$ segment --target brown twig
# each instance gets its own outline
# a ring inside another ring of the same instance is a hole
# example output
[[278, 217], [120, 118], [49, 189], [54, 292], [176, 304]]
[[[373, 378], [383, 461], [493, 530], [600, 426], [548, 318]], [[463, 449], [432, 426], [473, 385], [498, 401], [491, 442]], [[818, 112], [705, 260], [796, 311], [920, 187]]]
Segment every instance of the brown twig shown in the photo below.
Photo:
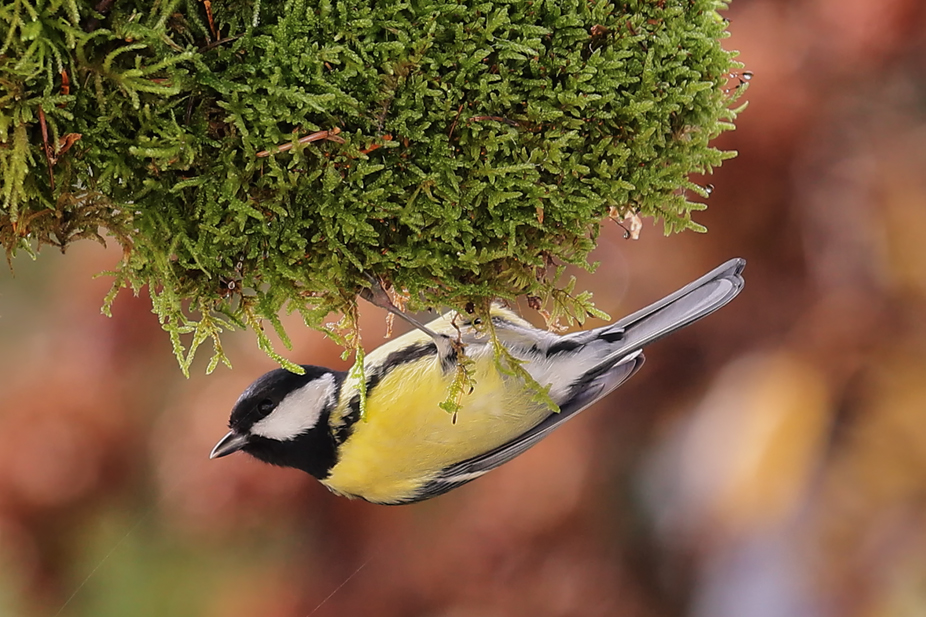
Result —
[[457, 114], [451, 126], [449, 131], [448, 138], [452, 140], [452, 135], [454, 130], [463, 108], [464, 108], [464, 104], [460, 103]]
[[213, 41], [204, 46], [199, 48], [199, 53], [204, 53], [224, 44], [240, 39], [244, 35], [237, 35], [228, 37]]
[[53, 153], [50, 146], [49, 146], [47, 125], [45, 115], [42, 106], [38, 105], [38, 111], [39, 121], [41, 129], [43, 141], [43, 149], [45, 154], [51, 189], [53, 193], [55, 190], [55, 182], [53, 172]]
[[[69, 76], [66, 70], [63, 67], [60, 72], [61, 82], [61, 94], [64, 96], [68, 96], [70, 92], [70, 83]], [[66, 103], [60, 103], [57, 107], [62, 108], [66, 106]]]
[[212, 9], [211, 4], [211, 0], [202, 0], [205, 8], [208, 23], [210, 31], [214, 40], [216, 40], [219, 38], [217, 30], [214, 23]]
[[[344, 139], [336, 136], [342, 131], [337, 126], [332, 129], [320, 131], [310, 134], [299, 139], [296, 143], [301, 144], [310, 143], [321, 140], [326, 140], [338, 143], [345, 143]], [[265, 158], [277, 153], [288, 151], [295, 145], [292, 142], [279, 145], [273, 150], [265, 150], [257, 153], [256, 157], [261, 158]]]

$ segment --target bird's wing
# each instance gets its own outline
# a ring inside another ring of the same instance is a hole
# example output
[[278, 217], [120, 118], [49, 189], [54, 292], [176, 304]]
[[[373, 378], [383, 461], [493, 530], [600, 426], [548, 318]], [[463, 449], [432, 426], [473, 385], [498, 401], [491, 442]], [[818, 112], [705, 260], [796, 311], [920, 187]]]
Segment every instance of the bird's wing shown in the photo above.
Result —
[[479, 477], [487, 472], [519, 455], [537, 443], [562, 424], [621, 385], [635, 373], [645, 361], [642, 353], [637, 352], [629, 355], [616, 365], [610, 367], [589, 381], [588, 387], [562, 405], [559, 413], [553, 413], [537, 425], [518, 437], [488, 452], [453, 465], [445, 469], [416, 493], [414, 501], [426, 499], [439, 495]]
[[[447, 467], [421, 489], [410, 502], [433, 497], [474, 479], [520, 454], [542, 439], [558, 426], [610, 392], [627, 380], [643, 363], [641, 348], [717, 310], [735, 297], [743, 287], [742, 271], [745, 265], [743, 259], [733, 259], [665, 298], [609, 326], [559, 337], [536, 329], [506, 309], [493, 308], [492, 316], [499, 340], [517, 356], [534, 355], [536, 361], [528, 369], [539, 383], [569, 386], [553, 399], [560, 401], [561, 411], [546, 418], [533, 428], [509, 442], [486, 453]], [[471, 327], [462, 329], [463, 340], [468, 343]], [[556, 362], [541, 362], [541, 358], [558, 357]], [[474, 337], [471, 342], [486, 344], [484, 338]]]

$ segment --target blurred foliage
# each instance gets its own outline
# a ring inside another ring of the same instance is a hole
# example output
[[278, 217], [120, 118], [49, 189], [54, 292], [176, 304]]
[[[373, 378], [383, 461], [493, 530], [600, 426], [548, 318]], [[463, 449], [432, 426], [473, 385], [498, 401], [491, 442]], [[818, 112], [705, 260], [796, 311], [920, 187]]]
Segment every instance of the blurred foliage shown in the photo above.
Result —
[[110, 234], [124, 248], [107, 308], [120, 288], [146, 289], [185, 372], [198, 346], [211, 339], [216, 350], [208, 371], [225, 358], [219, 335], [228, 328], [250, 328], [265, 351], [284, 365], [263, 329], [267, 321], [287, 344], [279, 314], [299, 311], [306, 323], [356, 348], [361, 344], [350, 318], [334, 329], [323, 323], [332, 310], [351, 316], [358, 291], [378, 281], [409, 294], [411, 310], [435, 305], [487, 307], [491, 298], [527, 295], [581, 320], [591, 306], [588, 294], [567, 294], [551, 264], [588, 265], [602, 219], [639, 215], [662, 218], [667, 232], [703, 228], [690, 218], [708, 192], [688, 179], [691, 172], [709, 173], [730, 155], [707, 144], [732, 125], [739, 88], [726, 89], [736, 55], [719, 46], [727, 31], [718, 0], [503, 2], [465, 3], [343, 0], [318, 2], [85, 0], [9, 0], [0, 8], [0, 240], [8, 254]]

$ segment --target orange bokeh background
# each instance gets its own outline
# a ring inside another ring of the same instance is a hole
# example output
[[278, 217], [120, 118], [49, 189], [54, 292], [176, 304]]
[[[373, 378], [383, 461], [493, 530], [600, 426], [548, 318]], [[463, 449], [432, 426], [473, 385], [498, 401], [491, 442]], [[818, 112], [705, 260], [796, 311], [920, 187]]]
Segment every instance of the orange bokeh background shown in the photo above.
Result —
[[[707, 210], [696, 217], [711, 232], [668, 237], [648, 220], [640, 241], [624, 240], [618, 226], [606, 226], [594, 258], [602, 263], [596, 274], [578, 274], [601, 308], [616, 317], [652, 302], [733, 255], [747, 258], [745, 293], [722, 311], [650, 348], [646, 366], [627, 385], [515, 461], [444, 497], [412, 506], [382, 507], [335, 497], [301, 472], [272, 468], [240, 456], [208, 461], [239, 392], [272, 364], [245, 333], [230, 334], [225, 342], [234, 366], [205, 377], [206, 353], [184, 380], [146, 297], [119, 296], [109, 319], [98, 312], [110, 280], [92, 276], [116, 265], [120, 250], [83, 242], [63, 256], [47, 249], [36, 262], [21, 254], [0, 281], [0, 616], [328, 617], [337, 615], [420, 616], [901, 617], [926, 615], [926, 5], [919, 0], [735, 0], [728, 12], [732, 37], [725, 42], [754, 75], [745, 96], [750, 106], [717, 145], [741, 153], [703, 182], [715, 185]], [[344, 368], [339, 348], [290, 317], [294, 361]], [[363, 305], [363, 338], [370, 347], [384, 336], [383, 313]]]

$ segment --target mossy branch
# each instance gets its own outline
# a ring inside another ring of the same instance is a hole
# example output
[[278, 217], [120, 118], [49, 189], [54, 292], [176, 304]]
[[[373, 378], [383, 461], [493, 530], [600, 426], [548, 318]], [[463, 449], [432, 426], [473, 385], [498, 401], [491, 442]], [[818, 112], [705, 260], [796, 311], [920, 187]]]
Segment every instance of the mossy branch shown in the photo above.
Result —
[[[91, 0], [13, 0], [0, 5], [0, 240], [10, 260], [18, 250], [37, 251], [44, 243], [64, 248], [76, 239], [112, 237], [123, 246], [123, 258], [114, 271], [115, 288], [146, 288], [185, 372], [200, 345], [212, 340], [214, 352], [208, 371], [226, 361], [220, 334], [233, 327], [252, 329], [260, 347], [286, 367], [295, 368], [274, 350], [264, 330], [267, 321], [286, 342], [279, 314], [298, 311], [308, 326], [324, 331], [327, 314], [354, 310], [357, 294], [371, 275], [409, 294], [409, 308], [488, 306], [492, 299], [526, 296], [543, 305], [551, 325], [594, 311], [588, 294], [558, 283], [561, 265], [585, 267], [602, 223], [623, 216], [661, 219], [666, 232], [704, 229], [692, 219], [707, 191], [688, 180], [692, 173], [709, 173], [731, 155], [708, 145], [722, 131], [732, 129], [744, 81], [736, 79], [735, 53], [723, 50], [725, 3], [709, 0], [601, 2], [373, 2], [361, 0], [211, 3], [211, 13], [195, 0], [118, 0], [100, 14]], [[348, 347], [362, 357], [359, 343]]]

